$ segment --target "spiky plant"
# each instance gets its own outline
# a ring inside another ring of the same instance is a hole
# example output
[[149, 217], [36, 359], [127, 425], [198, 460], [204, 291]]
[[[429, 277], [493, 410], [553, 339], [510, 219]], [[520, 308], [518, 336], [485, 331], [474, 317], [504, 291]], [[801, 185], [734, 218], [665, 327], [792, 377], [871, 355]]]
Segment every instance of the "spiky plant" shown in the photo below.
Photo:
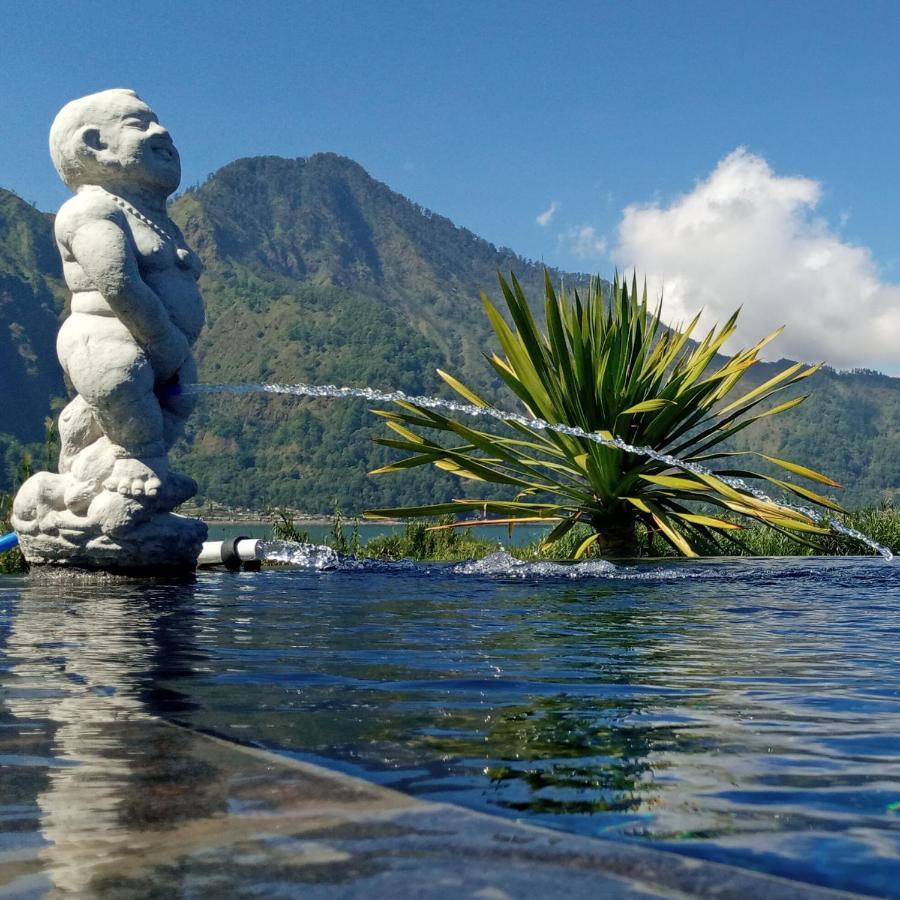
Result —
[[[826, 476], [798, 464], [751, 451], [739, 454], [721, 449], [722, 443], [757, 420], [788, 411], [806, 398], [802, 395], [756, 411], [775, 395], [815, 373], [820, 366], [790, 365], [774, 377], [730, 400], [731, 393], [779, 330], [722, 362], [718, 352], [735, 331], [738, 313], [696, 342], [692, 340], [699, 316], [682, 329], [669, 329], [661, 322], [661, 305], [648, 309], [646, 285], [639, 300], [635, 278], [631, 290], [617, 276], [607, 303], [596, 280], [584, 296], [555, 289], [545, 277], [545, 328], [540, 327], [515, 276], [508, 283], [501, 275], [500, 285], [512, 323], [511, 327], [486, 295], [481, 296], [504, 356], [491, 355], [488, 362], [533, 417], [612, 437], [703, 465], [737, 456], [758, 456], [788, 472], [831, 487], [839, 486]], [[727, 475], [764, 482], [802, 497], [804, 502], [840, 511], [836, 503], [804, 486], [768, 474], [729, 467], [712, 475], [685, 472], [644, 455], [508, 421], [508, 434], [491, 433], [414, 404], [400, 403], [401, 411], [377, 411], [397, 435], [377, 442], [413, 454], [372, 473], [394, 472], [430, 463], [464, 478], [518, 488], [515, 500], [462, 500], [420, 507], [370, 510], [370, 517], [456, 514], [466, 524], [555, 522], [544, 543], [556, 542], [578, 523], [590, 525], [591, 533], [577, 549], [576, 558], [595, 547], [606, 556], [636, 556], [636, 522], [641, 521], [686, 556], [694, 556], [697, 536], [706, 544], [740, 528], [739, 519], [749, 518], [803, 541], [830, 529], [784, 503], [761, 499], [717, 476]], [[441, 371], [440, 376], [469, 403], [484, 408], [488, 403], [453, 377]], [[458, 440], [442, 444], [426, 434], [445, 431]], [[489, 513], [498, 518], [470, 521], [467, 516]]]

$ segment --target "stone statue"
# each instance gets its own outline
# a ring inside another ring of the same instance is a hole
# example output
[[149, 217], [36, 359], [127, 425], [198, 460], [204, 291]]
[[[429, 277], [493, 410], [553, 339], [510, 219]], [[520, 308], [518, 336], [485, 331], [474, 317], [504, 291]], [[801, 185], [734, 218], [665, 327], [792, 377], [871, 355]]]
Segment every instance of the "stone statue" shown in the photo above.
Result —
[[14, 501], [12, 522], [29, 563], [118, 571], [153, 572], [168, 569], [192, 569], [207, 531], [203, 522], [174, 514], [172, 510], [197, 492], [194, 480], [169, 470], [167, 454], [193, 408], [192, 398], [179, 392], [180, 385], [196, 380], [192, 348], [204, 323], [204, 306], [196, 283], [202, 266], [167, 213], [166, 202], [181, 182], [180, 158], [171, 138], [152, 110], [132, 90], [114, 89], [83, 97], [62, 107], [50, 130], [50, 154], [63, 181], [76, 194], [60, 208], [54, 227], [67, 285], [72, 293], [70, 311], [58, 334], [57, 354], [76, 396], [61, 412], [59, 474], [39, 473], [25, 482]]

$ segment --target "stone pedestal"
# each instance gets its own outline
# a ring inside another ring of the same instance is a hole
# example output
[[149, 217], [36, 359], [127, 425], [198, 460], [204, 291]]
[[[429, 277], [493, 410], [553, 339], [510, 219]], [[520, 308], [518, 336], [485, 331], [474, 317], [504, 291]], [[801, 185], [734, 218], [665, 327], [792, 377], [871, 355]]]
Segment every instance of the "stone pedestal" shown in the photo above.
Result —
[[207, 535], [207, 526], [200, 520], [177, 515], [170, 510], [196, 493], [196, 483], [186, 476], [170, 473], [161, 491], [153, 498], [133, 498], [103, 489], [95, 495], [81, 516], [67, 507], [64, 498], [75, 482], [72, 475], [41, 472], [29, 479], [16, 496], [12, 519], [23, 553], [30, 564], [138, 575], [151, 575], [192, 571]]

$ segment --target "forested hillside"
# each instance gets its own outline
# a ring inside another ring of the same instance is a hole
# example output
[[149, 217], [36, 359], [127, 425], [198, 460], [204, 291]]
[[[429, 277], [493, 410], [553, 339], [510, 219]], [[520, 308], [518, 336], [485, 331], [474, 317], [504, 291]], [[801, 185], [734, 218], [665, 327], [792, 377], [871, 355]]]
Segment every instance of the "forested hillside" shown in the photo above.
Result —
[[[337, 383], [449, 394], [435, 374], [436, 367], [452, 368], [485, 391], [497, 388], [482, 357], [490, 332], [478, 293], [482, 287], [494, 292], [498, 271], [513, 269], [538, 298], [544, 269], [496, 247], [441, 217], [419, 207], [369, 177], [358, 164], [329, 153], [305, 159], [256, 158], [234, 162], [173, 204], [173, 215], [207, 266], [202, 282], [209, 322], [198, 352], [203, 381], [263, 381]], [[179, 463], [199, 480], [207, 495], [245, 506], [285, 504], [323, 513], [337, 505], [352, 512], [371, 505], [402, 504], [458, 495], [461, 487], [438, 470], [409, 473], [409, 478], [370, 478], [365, 473], [390, 459], [392, 453], [370, 442], [385, 429], [361, 401], [329, 403], [278, 398], [204, 398]]]
[[[479, 297], [480, 288], [495, 296], [497, 272], [514, 270], [535, 300], [542, 296], [543, 269], [416, 205], [369, 177], [358, 164], [329, 153], [304, 159], [256, 158], [234, 162], [173, 202], [172, 214], [207, 265], [202, 282], [209, 321], [197, 347], [203, 382], [332, 382], [448, 394], [433, 372], [440, 365], [511, 409], [516, 404], [495, 383], [481, 354], [494, 346]], [[432, 469], [370, 479], [365, 473], [393, 456], [370, 441], [385, 430], [362, 402], [303, 401], [285, 397], [201, 397], [189, 436], [177, 450], [178, 465], [198, 478], [204, 496], [228, 504], [255, 507], [286, 505], [312, 512], [329, 512], [336, 504], [351, 514], [371, 505], [408, 504], [459, 496], [463, 489], [451, 476]], [[0, 191], [0, 373], [6, 386], [0, 418], [0, 454], [10, 459], [0, 477], [1, 489], [16, 453], [2, 432], [30, 442], [40, 438], [52, 399], [65, 393], [53, 346], [63, 296], [50, 216], [39, 213], [10, 193]], [[824, 469], [846, 485], [848, 503], [868, 502], [900, 490], [900, 380], [873, 373], [839, 374], [826, 370], [804, 384], [814, 397], [789, 414], [760, 422], [741, 437], [748, 445]], [[552, 278], [576, 285], [585, 277], [552, 271]], [[759, 382], [774, 373], [774, 364], [766, 364], [754, 375]]]
[[65, 397], [62, 373], [56, 358], [55, 341], [65, 294], [61, 276], [61, 265], [52, 234], [52, 217], [39, 212], [13, 193], [0, 188], [0, 399], [0, 433], [9, 432], [28, 442], [43, 437], [45, 416], [49, 415], [51, 399]]

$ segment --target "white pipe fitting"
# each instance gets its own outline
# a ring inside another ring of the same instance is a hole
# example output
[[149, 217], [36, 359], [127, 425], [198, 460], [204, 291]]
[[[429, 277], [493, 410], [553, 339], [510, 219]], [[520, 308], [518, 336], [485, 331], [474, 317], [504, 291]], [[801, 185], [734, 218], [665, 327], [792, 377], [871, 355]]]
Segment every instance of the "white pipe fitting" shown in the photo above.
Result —
[[259, 552], [260, 540], [248, 538], [238, 538], [224, 541], [205, 541], [197, 560], [197, 567], [224, 565], [228, 568], [239, 569], [243, 563], [254, 563], [261, 559]]

